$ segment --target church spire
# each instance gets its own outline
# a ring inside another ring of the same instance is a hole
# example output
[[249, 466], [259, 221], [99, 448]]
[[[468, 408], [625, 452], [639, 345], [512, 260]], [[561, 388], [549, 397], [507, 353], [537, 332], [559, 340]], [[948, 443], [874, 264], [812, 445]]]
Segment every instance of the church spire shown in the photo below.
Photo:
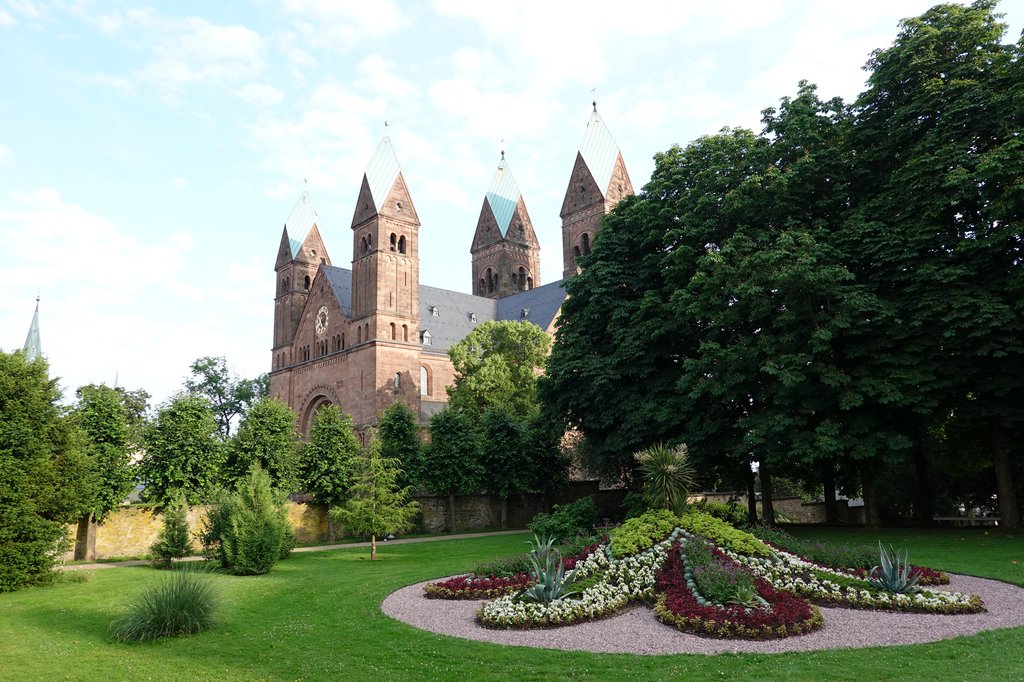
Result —
[[26, 359], [31, 362], [42, 356], [41, 348], [39, 326], [39, 306], [40, 296], [37, 294], [35, 311], [33, 317], [23, 348], [26, 352]]

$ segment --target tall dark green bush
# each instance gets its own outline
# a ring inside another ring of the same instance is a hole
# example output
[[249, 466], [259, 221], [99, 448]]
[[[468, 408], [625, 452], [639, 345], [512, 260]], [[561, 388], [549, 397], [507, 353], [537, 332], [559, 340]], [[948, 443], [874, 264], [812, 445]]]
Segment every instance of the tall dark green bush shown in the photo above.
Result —
[[540, 537], [554, 537], [559, 544], [580, 535], [589, 534], [598, 520], [598, 510], [591, 495], [564, 505], [554, 505], [551, 514], [542, 513], [535, 516], [527, 527]]
[[163, 525], [155, 543], [150, 548], [153, 566], [159, 568], [170, 568], [173, 559], [183, 558], [191, 555], [194, 550], [192, 545], [190, 531], [187, 518], [187, 507], [183, 496], [178, 495], [166, 506], [163, 512]]
[[294, 543], [293, 531], [287, 519], [284, 498], [273, 491], [269, 476], [258, 466], [254, 466], [248, 477], [240, 482], [235, 492], [224, 496], [210, 511], [204, 541], [209, 553], [219, 560], [224, 568], [237, 575], [254, 575], [268, 573], [276, 562], [288, 553]]

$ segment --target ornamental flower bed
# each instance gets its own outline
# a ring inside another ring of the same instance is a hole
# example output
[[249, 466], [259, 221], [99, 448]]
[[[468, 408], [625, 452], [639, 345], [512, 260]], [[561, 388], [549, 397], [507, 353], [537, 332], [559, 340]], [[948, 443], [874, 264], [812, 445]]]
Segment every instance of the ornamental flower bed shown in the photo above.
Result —
[[[879, 590], [866, 581], [854, 578], [849, 574], [822, 567], [785, 552], [777, 551], [774, 558], [767, 559], [740, 555], [728, 552], [729, 556], [749, 568], [758, 576], [767, 580], [778, 589], [785, 590], [808, 598], [818, 603], [853, 608], [928, 613], [951, 614], [974, 613], [985, 610], [979, 596], [921, 588], [914, 594], [897, 594]], [[848, 584], [851, 579], [863, 584], [855, 586]], [[828, 579], [828, 575], [835, 576], [836, 580]]]
[[[910, 572], [911, 577], [917, 576], [917, 585], [924, 586], [946, 585], [950, 583], [950, 578], [948, 574], [923, 566], [912, 566]], [[862, 568], [846, 567], [842, 568], [800, 557], [805, 561], [819, 568], [835, 572], [841, 575], [847, 575], [866, 580], [869, 574], [869, 570]], [[762, 540], [775, 551], [798, 555], [783, 544], [770, 540]]]
[[655, 589], [659, 595], [654, 610], [659, 620], [680, 630], [702, 636], [753, 639], [768, 639], [808, 633], [821, 627], [824, 622], [820, 611], [805, 600], [787, 592], [774, 589], [767, 581], [759, 578], [755, 582], [758, 594], [767, 604], [753, 609], [735, 604], [715, 604], [701, 598], [686, 576], [686, 568], [680, 545], [676, 542], [669, 553], [663, 567], [657, 575]]
[[455, 577], [425, 585], [424, 590], [427, 598], [448, 599], [489, 599], [508, 594], [516, 593], [529, 585], [533, 580], [525, 573], [520, 573], [512, 577], [480, 577], [472, 575]]

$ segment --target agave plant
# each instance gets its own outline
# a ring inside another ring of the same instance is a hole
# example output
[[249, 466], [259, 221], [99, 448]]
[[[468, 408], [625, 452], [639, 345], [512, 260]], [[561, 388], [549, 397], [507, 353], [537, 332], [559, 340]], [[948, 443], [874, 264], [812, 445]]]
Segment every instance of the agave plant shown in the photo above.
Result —
[[899, 594], [907, 594], [917, 592], [918, 575], [911, 576], [911, 567], [908, 560], [908, 554], [907, 550], [897, 551], [890, 544], [890, 549], [886, 550], [879, 541], [880, 559], [880, 565], [873, 567], [869, 574], [868, 580], [873, 586], [886, 591]]
[[753, 584], [741, 583], [737, 585], [734, 593], [727, 603], [741, 606], [747, 608], [757, 608], [764, 607], [768, 605], [767, 601], [758, 594], [756, 588]]
[[575, 581], [576, 571], [564, 571], [564, 563], [559, 551], [555, 549], [553, 537], [542, 540], [535, 535], [530, 554], [531, 572], [536, 582], [520, 592], [514, 597], [514, 601], [529, 601], [546, 604], [562, 599], [571, 598], [580, 593], [569, 589]]

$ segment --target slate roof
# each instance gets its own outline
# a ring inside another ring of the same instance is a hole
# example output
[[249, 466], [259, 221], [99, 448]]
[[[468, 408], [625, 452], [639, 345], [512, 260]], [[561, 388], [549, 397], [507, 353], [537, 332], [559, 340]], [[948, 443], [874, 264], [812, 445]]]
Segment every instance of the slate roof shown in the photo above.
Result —
[[579, 147], [579, 151], [585, 162], [602, 194], [606, 194], [610, 183], [613, 170], [620, 151], [617, 144], [597, 111], [595, 106]]
[[378, 146], [365, 171], [365, 175], [375, 207], [379, 211], [395, 182], [400, 172], [400, 167], [391, 142], [388, 137], [384, 137]]
[[520, 190], [503, 155], [490, 188], [485, 195], [502, 236], [506, 234], [521, 196]]
[[292, 259], [297, 258], [303, 242], [297, 239], [291, 235], [307, 235], [314, 225], [318, 224], [318, 214], [313, 206], [308, 190], [303, 192], [285, 223], [285, 228], [288, 232]]
[[[562, 279], [533, 289], [517, 293], [497, 300], [497, 320], [516, 320], [525, 319], [537, 325], [546, 331], [557, 314], [566, 296]], [[528, 311], [526, 317], [522, 316], [523, 310]]]
[[[427, 330], [431, 337], [431, 345], [422, 347], [424, 351], [445, 354], [450, 347], [467, 336], [475, 326], [487, 321], [525, 319], [547, 330], [565, 298], [563, 283], [559, 281], [497, 300], [424, 285], [420, 285], [420, 332]], [[348, 319], [351, 315], [352, 283], [352, 271], [348, 269], [322, 264], [324, 273], [340, 306]], [[521, 317], [524, 308], [529, 311], [526, 318]]]

